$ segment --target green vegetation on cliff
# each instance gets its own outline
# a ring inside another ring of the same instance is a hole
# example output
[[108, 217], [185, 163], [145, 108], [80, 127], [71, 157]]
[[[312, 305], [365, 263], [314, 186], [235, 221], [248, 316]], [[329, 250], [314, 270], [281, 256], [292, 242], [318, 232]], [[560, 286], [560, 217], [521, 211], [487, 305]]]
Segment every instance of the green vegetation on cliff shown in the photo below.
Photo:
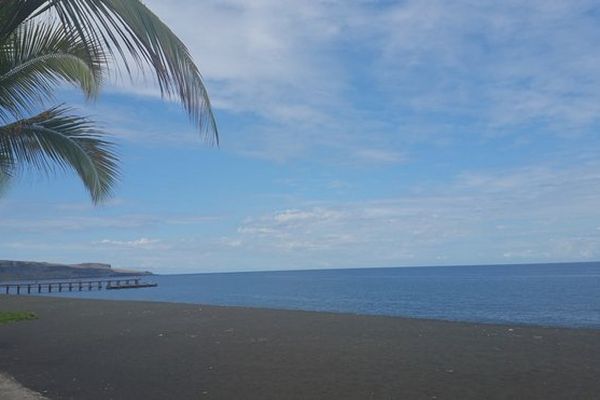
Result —
[[117, 269], [112, 269], [111, 265], [98, 263], [68, 264], [24, 261], [16, 261], [0, 260], [0, 281], [36, 280], [59, 279], [94, 278], [105, 277], [112, 277], [138, 275], [145, 275], [150, 273], [140, 271]]

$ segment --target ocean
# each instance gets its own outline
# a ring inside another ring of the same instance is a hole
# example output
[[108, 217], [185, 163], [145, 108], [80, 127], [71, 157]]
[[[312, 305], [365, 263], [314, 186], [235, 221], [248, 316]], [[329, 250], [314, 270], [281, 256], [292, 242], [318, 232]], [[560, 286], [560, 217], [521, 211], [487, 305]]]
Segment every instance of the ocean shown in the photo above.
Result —
[[52, 293], [56, 296], [107, 299], [160, 301], [232, 306], [241, 306], [395, 316], [488, 323], [523, 324], [564, 327], [600, 328], [600, 262], [551, 264], [390, 268], [349, 269], [171, 275], [158, 275], [144, 278], [159, 284], [157, 288]]

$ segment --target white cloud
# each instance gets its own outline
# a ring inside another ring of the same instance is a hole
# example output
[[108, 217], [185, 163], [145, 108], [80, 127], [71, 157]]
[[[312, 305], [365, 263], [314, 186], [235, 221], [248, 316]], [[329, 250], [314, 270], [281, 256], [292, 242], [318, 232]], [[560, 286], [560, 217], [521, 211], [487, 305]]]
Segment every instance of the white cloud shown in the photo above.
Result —
[[[404, 163], [410, 154], [409, 144], [414, 140], [437, 144], [449, 137], [547, 134], [572, 135], [581, 134], [600, 122], [600, 94], [595, 89], [600, 83], [600, 57], [595, 48], [600, 29], [593, 1], [458, 2], [409, 0], [397, 3], [322, 1], [207, 1], [179, 0], [176, 4], [153, 0], [147, 3], [188, 45], [206, 79], [216, 108], [241, 116], [251, 114], [255, 119], [239, 128], [223, 133], [223, 147], [245, 155], [282, 162], [324, 149], [334, 155], [323, 160], [353, 159], [356, 163]], [[172, 135], [167, 127], [153, 127], [149, 133], [135, 126], [118, 133], [133, 140], [154, 136], [162, 139], [175, 137], [174, 144], [188, 144], [196, 140], [195, 135]], [[125, 85], [124, 91], [147, 94], [147, 84], [140, 89]]]
[[423, 264], [435, 264], [437, 259], [444, 263], [513, 262], [564, 260], [585, 260], [600, 257], [600, 235], [594, 222], [600, 215], [597, 205], [600, 200], [600, 174], [596, 172], [599, 165], [586, 165], [573, 169], [525, 168], [495, 173], [462, 174], [451, 184], [419, 194], [392, 199], [345, 203], [324, 203], [303, 209], [287, 210], [249, 219], [239, 228], [239, 239], [248, 251], [259, 248], [263, 253], [285, 254], [288, 262], [311, 265], [321, 265], [322, 261], [335, 259], [344, 266]]
[[[142, 268], [162, 272], [207, 271], [325, 267], [348, 267], [519, 262], [580, 261], [600, 258], [600, 232], [597, 222], [600, 218], [600, 163], [588, 161], [572, 168], [559, 165], [543, 167], [526, 167], [483, 172], [461, 173], [446, 184], [424, 187], [393, 198], [369, 198], [358, 201], [335, 200], [304, 202], [295, 201], [297, 207], [232, 218], [227, 222], [228, 229], [219, 224], [217, 233], [212, 229], [198, 229], [204, 225], [173, 229], [173, 224], [187, 219], [166, 217], [155, 220], [158, 225], [152, 230], [133, 228], [138, 237], [124, 237], [126, 230], [99, 233], [98, 221], [77, 229], [77, 235], [49, 240], [46, 235], [31, 237], [28, 232], [0, 244], [5, 257], [29, 259], [32, 252], [58, 262], [67, 254], [70, 262], [92, 259], [104, 260], [117, 266]], [[60, 220], [72, 220], [64, 215]]]
[[321, 221], [334, 219], [339, 217], [339, 213], [318, 208], [309, 211], [295, 210], [286, 210], [275, 214], [273, 217], [274, 222], [281, 224], [288, 224], [292, 223], [305, 221], [310, 222], [317, 222]]
[[194, 215], [170, 215], [158, 216], [139, 214], [123, 214], [115, 216], [105, 216], [67, 215], [64, 210], [59, 216], [53, 217], [33, 218], [31, 219], [25, 216], [10, 218], [4, 218], [2, 221], [2, 227], [17, 232], [34, 232], [51, 231], [55, 232], [72, 231], [83, 231], [93, 229], [106, 229], [129, 230], [168, 225], [202, 225], [219, 218], [214, 216]]
[[190, 0], [181, 0], [176, 8], [163, 2], [151, 1], [147, 4], [175, 30], [189, 47], [204, 75], [215, 89], [213, 95], [217, 106], [243, 111], [256, 111], [271, 116], [274, 108], [275, 114], [282, 113], [284, 118], [317, 113], [313, 103], [298, 102], [310, 96], [321, 102], [331, 94], [339, 83], [338, 79], [328, 80], [337, 70], [336, 62], [328, 56], [329, 45], [340, 33], [340, 25], [344, 23], [343, 14], [348, 7], [340, 8], [333, 3], [321, 2], [255, 1], [251, 2], [235, 0], [198, 2]]
[[595, 14], [596, 4], [591, 1], [467, 2], [430, 2], [408, 1], [389, 9], [378, 25], [382, 54], [379, 64], [384, 73], [382, 85], [404, 89], [401, 96], [396, 97], [395, 104], [419, 112], [433, 112], [474, 119], [479, 129], [488, 131], [507, 130], [528, 123], [544, 124], [544, 128], [565, 134], [565, 130], [578, 130], [598, 121], [600, 95], [593, 89], [600, 81], [600, 58], [595, 50], [595, 38], [600, 31]]
[[[157, 239], [141, 238], [140, 239], [130, 240], [122, 241], [124, 240], [118, 240], [104, 239], [99, 241], [93, 242], [93, 244], [106, 246], [111, 247], [124, 247], [128, 248], [151, 249], [156, 249], [161, 240]], [[161, 247], [164, 251], [164, 247]]]

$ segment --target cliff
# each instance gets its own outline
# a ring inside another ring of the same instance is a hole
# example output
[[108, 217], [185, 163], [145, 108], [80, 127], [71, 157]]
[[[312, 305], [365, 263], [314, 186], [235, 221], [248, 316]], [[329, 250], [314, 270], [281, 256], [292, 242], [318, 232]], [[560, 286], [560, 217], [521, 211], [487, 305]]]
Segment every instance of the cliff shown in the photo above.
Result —
[[0, 281], [31, 280], [62, 279], [93, 278], [113, 277], [137, 275], [147, 275], [151, 274], [150, 272], [119, 269], [112, 269], [111, 264], [93, 263], [67, 264], [40, 262], [20, 261], [0, 260]]

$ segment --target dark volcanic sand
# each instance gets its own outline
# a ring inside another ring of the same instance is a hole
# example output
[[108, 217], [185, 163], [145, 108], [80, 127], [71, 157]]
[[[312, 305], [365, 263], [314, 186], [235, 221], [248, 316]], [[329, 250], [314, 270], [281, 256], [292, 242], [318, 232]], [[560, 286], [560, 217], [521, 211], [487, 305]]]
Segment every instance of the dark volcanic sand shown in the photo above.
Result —
[[0, 371], [13, 376], [24, 385], [54, 399], [340, 399], [600, 399], [600, 331], [487, 325], [382, 317], [158, 303], [62, 299], [33, 297], [0, 296], [0, 309], [35, 311], [40, 319], [0, 326]]

